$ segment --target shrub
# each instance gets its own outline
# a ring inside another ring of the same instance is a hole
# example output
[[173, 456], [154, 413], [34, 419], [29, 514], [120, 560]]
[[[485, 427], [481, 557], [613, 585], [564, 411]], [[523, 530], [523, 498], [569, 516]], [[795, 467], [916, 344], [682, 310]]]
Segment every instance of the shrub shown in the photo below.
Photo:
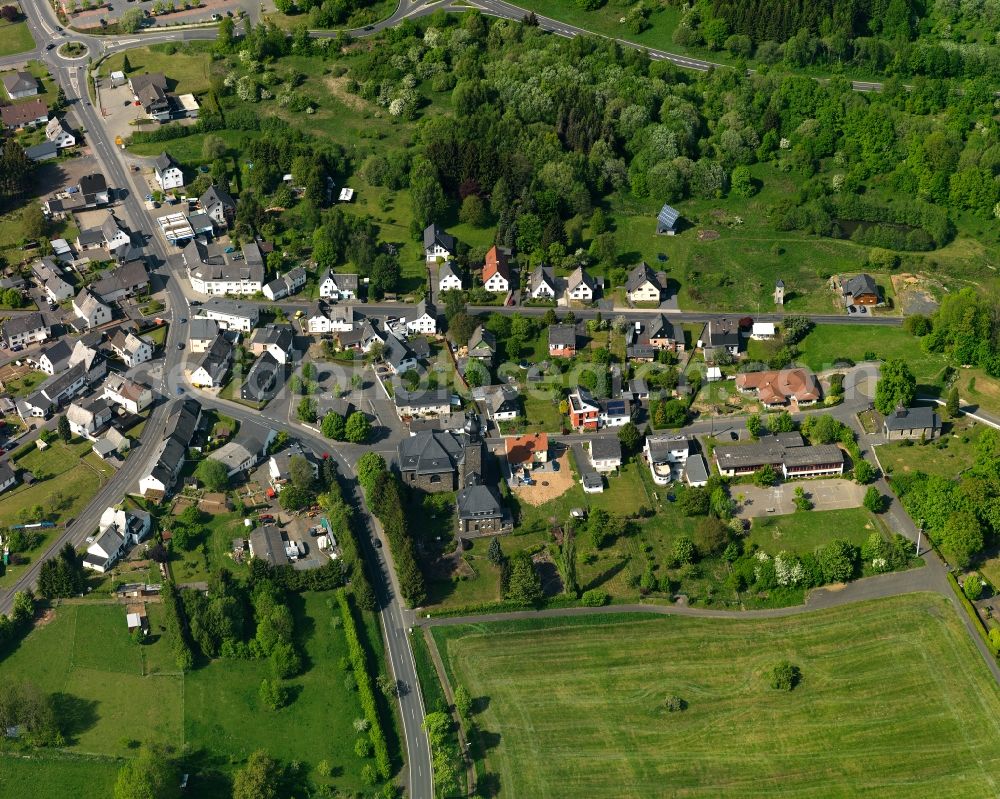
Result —
[[787, 661], [782, 661], [773, 668], [769, 674], [769, 684], [771, 688], [776, 690], [791, 691], [797, 686], [801, 679], [801, 673], [799, 667], [794, 665]]
[[680, 536], [675, 541], [672, 549], [672, 553], [675, 561], [680, 565], [691, 563], [694, 559], [695, 551], [695, 547], [691, 538], [687, 536]]
[[976, 574], [972, 574], [965, 579], [962, 587], [965, 594], [970, 600], [975, 601], [981, 596], [983, 589], [983, 580]]
[[675, 695], [669, 695], [664, 701], [664, 707], [666, 711], [671, 713], [684, 711], [688, 706], [686, 701], [680, 697]]
[[609, 596], [607, 592], [599, 589], [591, 589], [584, 592], [581, 597], [581, 604], [588, 607], [598, 607], [606, 605], [609, 600]]

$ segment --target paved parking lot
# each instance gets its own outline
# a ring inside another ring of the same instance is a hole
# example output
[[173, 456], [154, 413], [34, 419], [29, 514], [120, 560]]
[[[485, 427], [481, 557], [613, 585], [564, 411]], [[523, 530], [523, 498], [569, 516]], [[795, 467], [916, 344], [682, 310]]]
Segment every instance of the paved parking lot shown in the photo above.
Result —
[[736, 514], [743, 518], [788, 514], [795, 512], [794, 496], [796, 487], [801, 487], [813, 502], [815, 510], [831, 510], [858, 507], [862, 505], [866, 487], [845, 479], [794, 480], [767, 489], [748, 484], [733, 486], [732, 493], [735, 499], [740, 495], [745, 498]]

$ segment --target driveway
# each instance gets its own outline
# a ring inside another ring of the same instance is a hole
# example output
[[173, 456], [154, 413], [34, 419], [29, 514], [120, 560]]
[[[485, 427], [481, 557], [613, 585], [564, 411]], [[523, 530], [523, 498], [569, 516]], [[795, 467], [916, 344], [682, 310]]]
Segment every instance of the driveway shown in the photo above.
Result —
[[858, 507], [862, 505], [866, 487], [844, 479], [824, 479], [810, 481], [802, 480], [783, 483], [775, 487], [763, 488], [752, 485], [740, 485], [735, 487], [734, 495], [744, 495], [744, 501], [737, 512], [738, 517], [746, 518], [794, 513], [796, 509], [794, 502], [795, 489], [801, 486], [813, 503], [815, 510], [831, 510]]

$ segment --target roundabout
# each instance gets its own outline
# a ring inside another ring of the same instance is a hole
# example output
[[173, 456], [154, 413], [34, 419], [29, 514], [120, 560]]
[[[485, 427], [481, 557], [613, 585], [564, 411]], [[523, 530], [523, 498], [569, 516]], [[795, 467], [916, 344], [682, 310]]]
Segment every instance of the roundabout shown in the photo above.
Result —
[[57, 53], [62, 60], [73, 61], [83, 59], [89, 55], [89, 48], [81, 42], [77, 41], [66, 41], [58, 48]]

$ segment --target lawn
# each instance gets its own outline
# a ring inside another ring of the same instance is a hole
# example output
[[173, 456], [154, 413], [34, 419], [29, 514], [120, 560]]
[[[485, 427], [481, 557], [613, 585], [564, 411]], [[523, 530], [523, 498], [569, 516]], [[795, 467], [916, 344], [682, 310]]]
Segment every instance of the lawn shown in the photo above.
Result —
[[12, 755], [0, 755], [0, 799], [65, 799], [68, 795], [78, 799], [105, 799], [113, 795], [114, 785], [120, 765], [110, 758], [80, 757], [45, 752], [39, 755], [28, 758]]
[[31, 393], [46, 380], [49, 376], [45, 373], [39, 370], [31, 370], [26, 372], [19, 378], [5, 382], [4, 387], [5, 391], [14, 397], [24, 397]]
[[830, 369], [840, 360], [848, 359], [858, 362], [865, 360], [867, 355], [873, 354], [882, 359], [900, 358], [906, 362], [918, 381], [918, 394], [937, 393], [947, 361], [942, 355], [926, 352], [921, 346], [920, 340], [914, 337], [901, 328], [863, 325], [817, 325], [797, 346], [800, 352], [798, 360], [815, 371]]
[[977, 406], [988, 412], [1000, 415], [1000, 379], [991, 377], [980, 369], [963, 369], [956, 384], [959, 390], [963, 403]]
[[[127, 631], [124, 606], [115, 604], [66, 604], [58, 608], [52, 621], [36, 629], [0, 665], [0, 679], [30, 679], [43, 691], [59, 694], [60, 716], [69, 720], [68, 752], [121, 757], [131, 751], [130, 741], [142, 740], [179, 743], [182, 732], [183, 687], [181, 676], [175, 672], [143, 675], [143, 657], [158, 658], [170, 648], [155, 624], [153, 642], [141, 648], [132, 642]], [[109, 695], [108, 684], [118, 687]]]
[[[165, 45], [158, 45], [129, 49], [127, 55], [131, 68], [128, 74], [133, 75], [144, 73], [163, 73], [167, 77], [169, 90], [181, 94], [187, 93], [200, 94], [207, 92], [210, 88], [210, 69], [211, 59], [208, 51], [212, 45], [205, 46], [196, 42], [185, 42], [182, 50], [177, 50], [176, 46], [171, 46], [176, 52], [168, 53]], [[101, 76], [109, 76], [112, 71], [121, 70], [125, 53], [111, 55], [102, 63]]]
[[751, 530], [747, 537], [747, 546], [753, 543], [773, 556], [784, 550], [799, 555], [813, 553], [834, 538], [846, 539], [859, 547], [872, 532], [881, 529], [880, 523], [865, 508], [848, 508], [835, 510], [799, 512], [785, 515], [760, 517], [753, 519]]
[[[189, 552], [184, 552], [176, 547], [172, 548], [171, 568], [176, 580], [183, 583], [188, 582], [208, 581], [223, 566], [238, 573], [242, 570], [229, 556], [232, 550], [232, 539], [246, 534], [243, 523], [243, 517], [235, 513], [213, 514], [206, 525], [208, 532], [205, 541], [201, 542]], [[164, 520], [163, 525], [169, 528], [169, 518]]]
[[917, 442], [896, 442], [878, 447], [878, 457], [884, 469], [890, 473], [909, 473], [918, 471], [931, 475], [937, 475], [952, 479], [975, 463], [977, 441], [984, 427], [967, 418], [961, 418], [952, 423], [944, 422], [944, 433], [939, 440], [924, 444]]
[[0, 21], [0, 56], [8, 56], [30, 51], [34, 49], [35, 45], [34, 41], [26, 22], [22, 21], [11, 23]]
[[[844, 796], [917, 799], [950, 795], [993, 795], [1000, 762], [1000, 692], [947, 600], [923, 593], [777, 620], [728, 620], [673, 617], [596, 617], [433, 628], [454, 684], [461, 684], [486, 707], [475, 719], [489, 745], [483, 766], [501, 797], [713, 797], [822, 797]], [[765, 673], [784, 658], [801, 668], [802, 683], [790, 694], [769, 689]], [[672, 694], [688, 702], [686, 711], [667, 714], [662, 702]]]

